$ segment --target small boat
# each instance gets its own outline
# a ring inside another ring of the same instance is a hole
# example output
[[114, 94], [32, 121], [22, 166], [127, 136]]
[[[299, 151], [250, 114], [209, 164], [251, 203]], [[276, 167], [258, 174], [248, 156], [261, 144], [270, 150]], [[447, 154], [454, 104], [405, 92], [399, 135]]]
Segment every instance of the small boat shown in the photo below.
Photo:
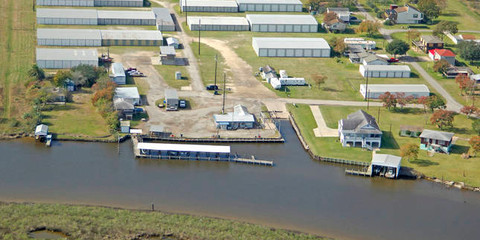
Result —
[[52, 139], [52, 135], [47, 135], [46, 138], [46, 146], [49, 147], [51, 146]]

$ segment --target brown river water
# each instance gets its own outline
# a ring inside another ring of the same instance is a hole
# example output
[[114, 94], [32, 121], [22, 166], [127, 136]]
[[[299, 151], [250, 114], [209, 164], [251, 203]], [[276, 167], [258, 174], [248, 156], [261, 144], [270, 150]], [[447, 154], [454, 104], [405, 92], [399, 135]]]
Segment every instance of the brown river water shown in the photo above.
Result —
[[258, 159], [275, 160], [276, 167], [269, 167], [213, 162], [200, 162], [135, 159], [132, 152], [132, 144], [128, 141], [119, 145], [115, 144], [71, 142], [55, 142], [50, 149], [31, 140], [0, 141], [0, 201], [18, 201], [87, 204], [142, 209], [149, 209], [154, 202], [156, 210], [179, 213], [186, 213], [240, 220], [264, 225], [302, 231], [342, 239], [480, 239], [480, 194], [472, 192], [448, 188], [442, 185], [422, 180], [394, 180], [348, 176], [344, 172], [344, 168], [315, 161], [304, 151], [288, 121], [283, 123], [282, 132], [287, 142], [283, 144], [232, 144], [232, 152], [254, 154]]

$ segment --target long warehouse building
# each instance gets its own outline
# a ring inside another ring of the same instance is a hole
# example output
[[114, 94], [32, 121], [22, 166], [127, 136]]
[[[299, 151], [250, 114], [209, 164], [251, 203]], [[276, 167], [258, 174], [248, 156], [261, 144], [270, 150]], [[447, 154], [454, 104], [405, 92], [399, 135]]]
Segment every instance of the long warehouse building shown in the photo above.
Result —
[[242, 17], [201, 17], [193, 16], [188, 18], [187, 23], [191, 31], [198, 31], [199, 29], [202, 31], [249, 31], [250, 27], [248, 22], [246, 18]]
[[238, 5], [239, 11], [242, 12], [248, 11], [255, 12], [302, 12], [303, 5], [300, 0], [236, 0]]
[[143, 0], [36, 0], [36, 5], [43, 6], [63, 6], [84, 7], [143, 7]]
[[238, 12], [238, 6], [236, 1], [234, 0], [180, 0], [180, 5], [182, 13], [183, 12]]
[[259, 37], [252, 37], [252, 45], [258, 57], [330, 57], [331, 51], [330, 47], [325, 39], [321, 38], [281, 38]]
[[154, 12], [156, 19], [157, 30], [162, 31], [174, 31], [176, 30], [176, 26], [169, 9], [165, 8], [152, 8], [153, 13]]
[[113, 11], [89, 9], [63, 9], [37, 8], [37, 24], [56, 25], [156, 25], [156, 17], [153, 11]]
[[71, 68], [77, 66], [81, 64], [85, 64], [94, 66], [98, 66], [98, 53], [96, 49], [66, 49], [44, 48], [36, 48], [36, 63], [40, 68], [51, 69], [62, 69]]
[[255, 14], [247, 14], [246, 17], [249, 22], [251, 31], [254, 32], [312, 32], [318, 32], [318, 22], [313, 16], [309, 15], [289, 15]]
[[37, 28], [37, 44], [41, 46], [79, 46], [84, 47], [107, 46], [163, 46], [163, 39], [161, 31], [151, 30], [110, 30], [88, 29], [53, 29]]
[[409, 66], [405, 65], [369, 65], [365, 66], [360, 64], [359, 71], [363, 77], [382, 78], [410, 78], [411, 72], [411, 70]]
[[415, 98], [423, 97], [427, 97], [430, 95], [430, 91], [428, 87], [424, 84], [367, 84], [369, 85], [364, 84], [360, 84], [360, 92], [365, 99], [367, 90], [368, 92], [368, 98], [373, 99], [378, 99], [383, 93], [390, 92], [391, 94], [404, 93], [406, 98], [411, 96]]

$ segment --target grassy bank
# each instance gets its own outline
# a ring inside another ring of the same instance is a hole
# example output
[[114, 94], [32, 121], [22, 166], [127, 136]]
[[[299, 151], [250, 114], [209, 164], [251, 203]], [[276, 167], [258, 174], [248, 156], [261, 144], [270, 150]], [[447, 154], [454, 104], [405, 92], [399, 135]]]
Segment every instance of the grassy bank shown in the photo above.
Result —
[[[468, 152], [469, 146], [467, 139], [476, 134], [471, 129], [471, 120], [462, 115], [456, 115], [454, 122], [454, 127], [445, 131], [454, 132], [456, 137], [459, 137], [452, 149], [450, 155], [437, 153], [433, 156], [428, 156], [426, 151], [420, 150], [418, 159], [413, 161], [403, 161], [402, 166], [411, 167], [427, 176], [441, 178], [448, 180], [459, 182], [464, 182], [472, 186], [480, 186], [480, 164], [479, 157], [463, 159], [460, 154]], [[409, 124], [422, 127], [426, 129], [440, 130], [428, 122], [431, 113], [424, 114], [423, 110], [419, 109], [404, 109], [403, 111], [391, 112], [384, 108], [372, 107], [369, 110], [362, 108], [364, 110], [379, 120], [379, 126], [383, 132], [382, 147], [379, 153], [400, 155], [399, 147], [410, 142], [419, 145], [419, 138], [403, 137], [399, 136], [400, 125]], [[296, 107], [289, 105], [288, 108], [294, 117], [305, 139], [313, 152], [319, 156], [330, 157], [369, 162], [371, 159], [371, 152], [363, 150], [359, 148], [352, 148], [342, 147], [340, 142], [335, 138], [318, 138], [314, 136], [312, 129], [317, 127], [315, 121], [308, 105], [297, 104]], [[322, 106], [320, 108], [325, 119], [327, 126], [331, 128], [337, 128], [337, 123], [339, 119], [347, 117], [347, 115], [356, 111], [360, 108], [354, 107]]]
[[0, 239], [28, 239], [28, 231], [42, 227], [59, 230], [68, 235], [72, 239], [148, 239], [148, 235], [161, 237], [169, 234], [169, 239], [323, 239], [315, 236], [282, 230], [274, 229], [263, 226], [228, 220], [187, 215], [173, 214], [168, 214], [160, 212], [138, 211], [98, 207], [77, 206], [54, 204], [30, 204], [0, 203]]

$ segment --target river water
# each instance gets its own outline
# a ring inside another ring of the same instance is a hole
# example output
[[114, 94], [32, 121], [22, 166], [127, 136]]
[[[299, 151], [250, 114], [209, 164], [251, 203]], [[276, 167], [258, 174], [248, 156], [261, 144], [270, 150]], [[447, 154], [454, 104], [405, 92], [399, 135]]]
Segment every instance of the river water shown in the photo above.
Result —
[[344, 239], [477, 239], [480, 235], [480, 194], [448, 188], [428, 181], [394, 180], [346, 176], [342, 167], [330, 165], [312, 160], [302, 147], [288, 122], [284, 122], [282, 132], [286, 140], [286, 144], [232, 144], [232, 152], [254, 154], [258, 159], [275, 160], [276, 167], [268, 167], [212, 162], [198, 162], [155, 160], [138, 160], [133, 157], [131, 142], [116, 144], [65, 142], [57, 142], [50, 148], [30, 140], [0, 141], [0, 200], [89, 204], [144, 209], [150, 209], [153, 202], [156, 209], [170, 212], [187, 213], [234, 219]]

